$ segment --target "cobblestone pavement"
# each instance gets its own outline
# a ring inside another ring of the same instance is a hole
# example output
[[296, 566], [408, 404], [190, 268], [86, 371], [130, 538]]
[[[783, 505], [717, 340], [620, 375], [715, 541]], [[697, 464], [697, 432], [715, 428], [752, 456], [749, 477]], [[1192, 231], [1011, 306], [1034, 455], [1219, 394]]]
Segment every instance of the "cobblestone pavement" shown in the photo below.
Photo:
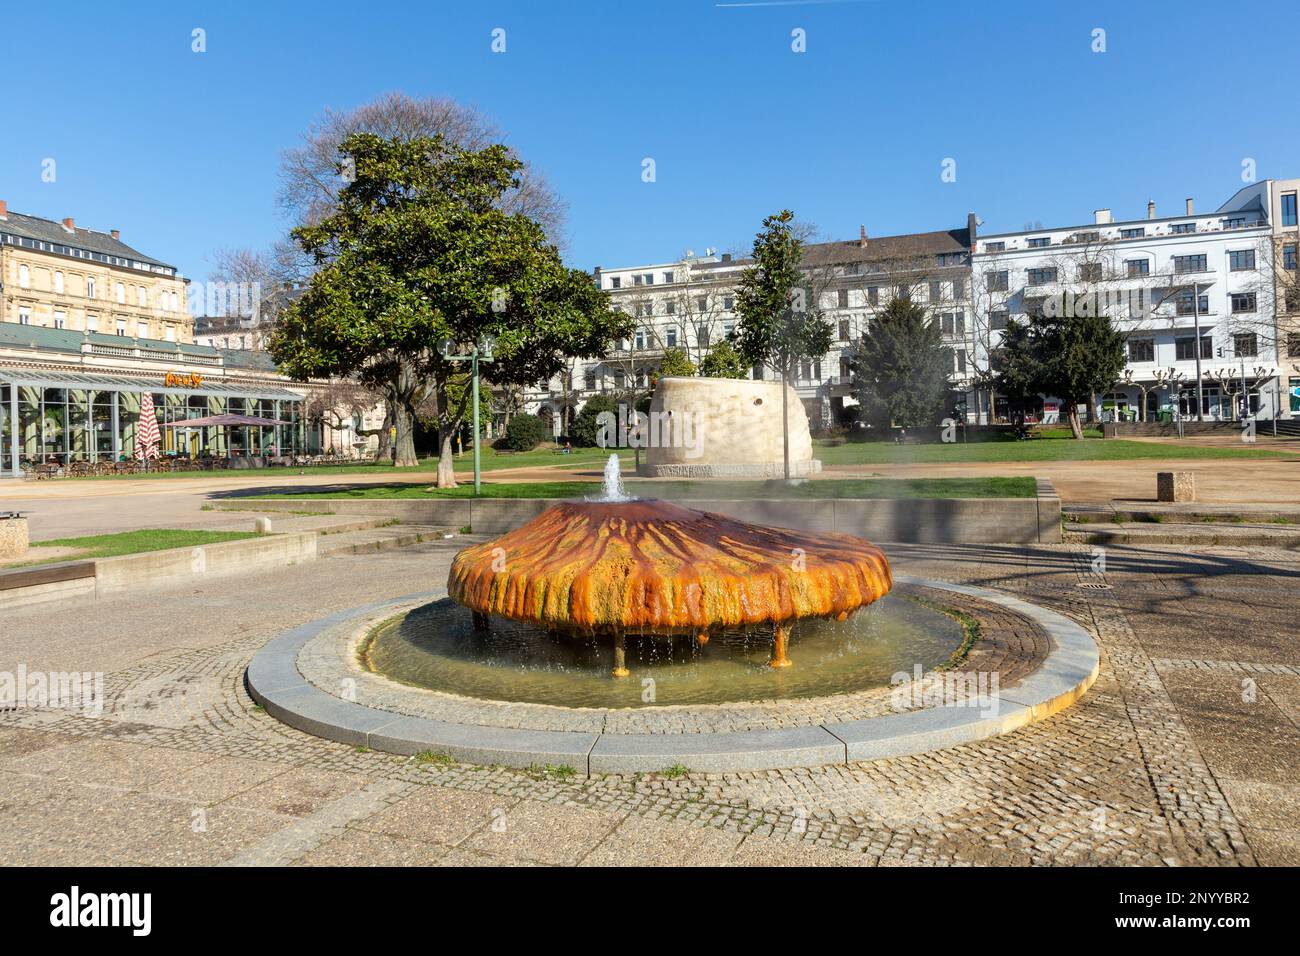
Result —
[[863, 764], [759, 773], [578, 777], [559, 767], [521, 771], [397, 757], [326, 742], [289, 729], [254, 707], [243, 688], [242, 671], [252, 654], [276, 633], [334, 611], [429, 590], [443, 582], [451, 555], [463, 540], [328, 561], [95, 604], [38, 607], [7, 615], [0, 641], [0, 671], [103, 671], [106, 706], [99, 716], [41, 708], [0, 712], [0, 862], [7, 864], [720, 864], [753, 865], [1192, 864], [1300, 864], [1300, 630], [1295, 613], [1300, 554], [1242, 549], [1109, 548], [1102, 575], [1092, 550], [1083, 546], [887, 547], [898, 571], [997, 588], [1063, 612], [1097, 634], [1104, 653], [1100, 678], [1082, 702], [1067, 711], [1003, 737], [935, 753]]

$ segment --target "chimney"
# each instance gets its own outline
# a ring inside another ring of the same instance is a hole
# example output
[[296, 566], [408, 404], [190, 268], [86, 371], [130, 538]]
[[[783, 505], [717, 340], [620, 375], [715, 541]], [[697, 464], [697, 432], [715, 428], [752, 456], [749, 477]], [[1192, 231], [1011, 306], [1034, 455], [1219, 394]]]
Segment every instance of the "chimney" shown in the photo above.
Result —
[[1149, 200], [1147, 206], [1147, 216], [1148, 220], [1153, 220], [1156, 216], [1156, 206], [1153, 200]]
[[7, 219], [7, 202], [3, 200], [0, 200], [0, 219]]
[[63, 227], [67, 232], [75, 232], [75, 223], [73, 217], [67, 217], [62, 220]]
[[732, 261], [732, 254], [728, 253], [723, 253], [721, 257], [721, 262], [728, 263]]
[[975, 246], [977, 229], [979, 223], [978, 218], [973, 211], [968, 213], [967, 222], [967, 227], [970, 247], [973, 250]]
[[1186, 199], [1186, 214], [1190, 216], [1194, 214], [1193, 198], [1190, 197]]
[[1094, 223], [1100, 225], [1112, 223], [1111, 209], [1107, 208], [1103, 208], [1094, 211]]
[[110, 234], [114, 240], [120, 240], [120, 235], [121, 237], [120, 231], [116, 229], [112, 229]]
[[864, 224], [860, 226], [860, 230], [859, 247], [866, 248], [868, 237]]

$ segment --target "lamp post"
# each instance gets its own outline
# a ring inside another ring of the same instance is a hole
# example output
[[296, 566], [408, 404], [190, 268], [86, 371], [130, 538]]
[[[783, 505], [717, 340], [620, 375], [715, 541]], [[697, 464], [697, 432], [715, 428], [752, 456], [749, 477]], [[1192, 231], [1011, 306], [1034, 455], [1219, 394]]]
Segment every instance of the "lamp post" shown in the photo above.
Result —
[[480, 421], [479, 408], [479, 362], [492, 362], [496, 338], [486, 334], [480, 342], [473, 345], [468, 354], [459, 355], [452, 353], [457, 344], [451, 339], [444, 339], [439, 344], [439, 350], [445, 359], [452, 362], [463, 361], [471, 361], [471, 371], [472, 426], [474, 431], [473, 452], [474, 494], [477, 498], [481, 493]]
[[1199, 317], [1199, 282], [1193, 282], [1194, 334], [1194, 348], [1197, 385], [1197, 400], [1196, 419], [1198, 423], [1203, 421], [1204, 401], [1203, 382], [1201, 360], [1201, 337]]

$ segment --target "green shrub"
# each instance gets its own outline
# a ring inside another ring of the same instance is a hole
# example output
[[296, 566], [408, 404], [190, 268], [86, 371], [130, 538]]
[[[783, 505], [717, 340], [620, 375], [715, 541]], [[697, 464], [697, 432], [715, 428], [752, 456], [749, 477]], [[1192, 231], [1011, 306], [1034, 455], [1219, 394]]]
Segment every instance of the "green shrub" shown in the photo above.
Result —
[[617, 417], [619, 401], [615, 396], [597, 394], [589, 398], [582, 409], [573, 421], [570, 430], [570, 438], [577, 447], [596, 447], [600, 426], [596, 418], [603, 412], [610, 412]]
[[530, 451], [546, 438], [546, 427], [538, 416], [525, 413], [518, 413], [511, 417], [504, 438], [499, 440], [496, 444], [509, 450], [521, 452]]

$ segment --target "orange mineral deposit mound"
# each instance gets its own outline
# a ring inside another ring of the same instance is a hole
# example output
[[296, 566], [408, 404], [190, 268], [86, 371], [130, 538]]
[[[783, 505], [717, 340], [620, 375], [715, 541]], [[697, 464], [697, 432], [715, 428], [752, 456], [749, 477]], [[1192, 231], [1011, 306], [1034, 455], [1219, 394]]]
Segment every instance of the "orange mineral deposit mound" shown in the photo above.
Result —
[[656, 500], [635, 500], [626, 502], [574, 502], [555, 505], [522, 526], [494, 540], [462, 549], [452, 563], [448, 584], [450, 597], [475, 612], [577, 633], [694, 633], [705, 636], [709, 630], [759, 624], [781, 625], [806, 617], [841, 617], [886, 595], [893, 583], [885, 554], [864, 539], [842, 534], [765, 527]]

